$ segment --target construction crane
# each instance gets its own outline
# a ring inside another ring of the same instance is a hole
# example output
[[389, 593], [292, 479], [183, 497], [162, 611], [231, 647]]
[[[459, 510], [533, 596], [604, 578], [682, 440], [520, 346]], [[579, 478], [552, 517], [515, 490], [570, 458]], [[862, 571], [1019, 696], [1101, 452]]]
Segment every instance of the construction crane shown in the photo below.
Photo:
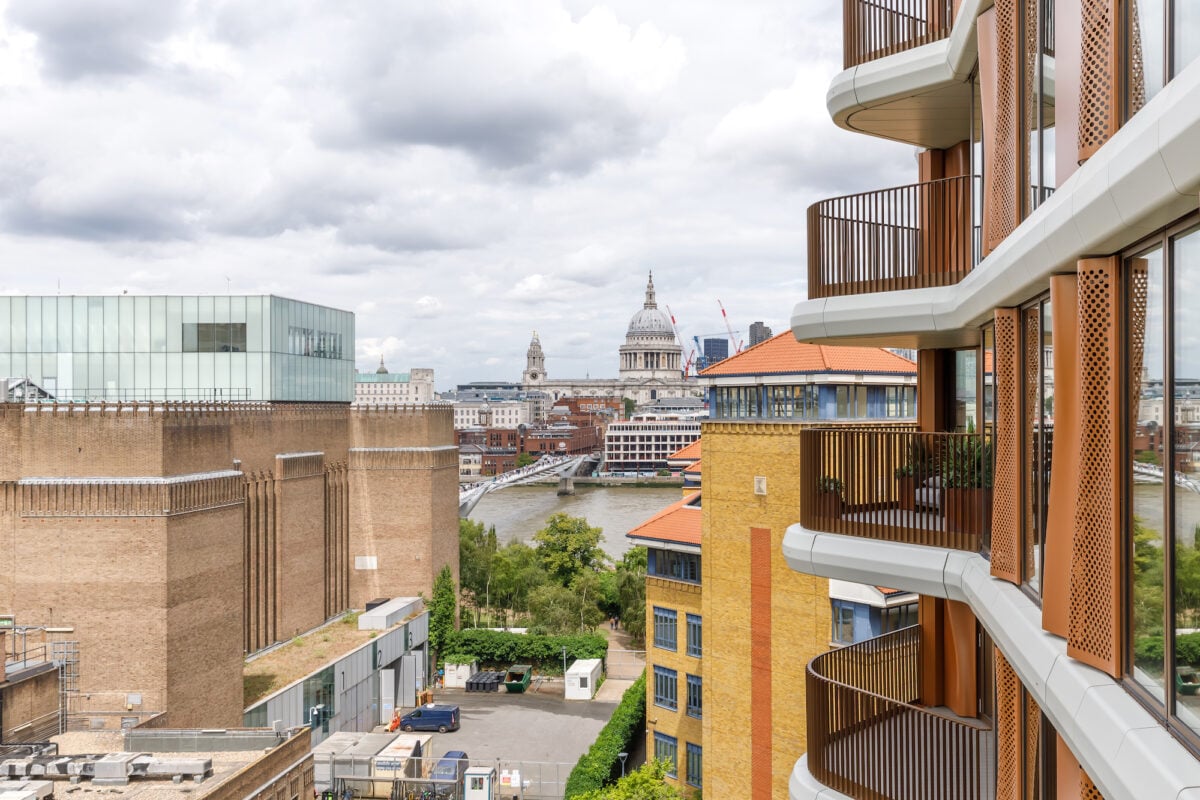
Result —
[[717, 300], [728, 335], [734, 354], [742, 353], [744, 342], [737, 339], [722, 303], [718, 298]]
[[[669, 305], [665, 305], [666, 309], [670, 318], [675, 337], [680, 346], [682, 351], [684, 343], [679, 331], [675, 317]], [[682, 376], [687, 378], [691, 364], [691, 358], [690, 355], [682, 371]]]
[[698, 336], [693, 336], [696, 348], [693, 352], [695, 364], [697, 372], [704, 369], [708, 366], [707, 358], [704, 353], [703, 347]]
[[690, 376], [693, 363], [696, 356], [696, 350], [692, 349], [689, 353], [686, 360], [683, 371], [683, 375], [685, 378]]

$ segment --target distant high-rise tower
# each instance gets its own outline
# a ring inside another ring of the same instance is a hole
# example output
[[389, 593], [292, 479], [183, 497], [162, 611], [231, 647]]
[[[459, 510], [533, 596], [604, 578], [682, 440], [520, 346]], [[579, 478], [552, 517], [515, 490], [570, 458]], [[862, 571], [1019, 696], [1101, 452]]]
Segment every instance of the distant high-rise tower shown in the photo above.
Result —
[[714, 364], [725, 359], [729, 356], [729, 341], [724, 338], [705, 338], [703, 342], [704, 355], [708, 365]]
[[769, 339], [773, 336], [772, 328], [764, 325], [760, 320], [752, 323], [749, 329], [749, 345], [753, 346]]

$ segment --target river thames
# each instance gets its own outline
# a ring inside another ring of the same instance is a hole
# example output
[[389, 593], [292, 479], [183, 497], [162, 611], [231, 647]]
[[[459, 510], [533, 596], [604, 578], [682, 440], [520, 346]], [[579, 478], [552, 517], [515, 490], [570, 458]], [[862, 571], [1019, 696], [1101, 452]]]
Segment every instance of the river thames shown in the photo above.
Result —
[[472, 520], [495, 526], [500, 545], [514, 540], [529, 541], [551, 515], [558, 512], [587, 519], [590, 525], [602, 528], [603, 534], [600, 545], [609, 556], [618, 559], [631, 547], [625, 535], [628, 531], [683, 496], [680, 487], [593, 486], [576, 485], [576, 495], [559, 497], [555, 484], [510, 487], [484, 496], [468, 517]]

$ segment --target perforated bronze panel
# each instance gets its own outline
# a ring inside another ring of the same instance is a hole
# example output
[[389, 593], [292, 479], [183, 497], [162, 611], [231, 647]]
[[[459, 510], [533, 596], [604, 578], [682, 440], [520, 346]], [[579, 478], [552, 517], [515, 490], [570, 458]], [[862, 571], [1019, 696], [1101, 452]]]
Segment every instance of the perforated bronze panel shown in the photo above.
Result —
[[1024, 472], [1022, 484], [1022, 506], [1024, 522], [1022, 542], [1022, 550], [1024, 565], [1022, 578], [1029, 579], [1035, 571], [1033, 542], [1036, 536], [1037, 520], [1036, 508], [1037, 500], [1031, 484], [1030, 472], [1036, 470], [1038, 422], [1040, 416], [1038, 398], [1041, 379], [1040, 363], [1041, 331], [1040, 308], [1035, 306], [1022, 311], [1022, 379], [1023, 393], [1022, 420], [1023, 436], [1021, 444]]
[[1129, 395], [1130, 431], [1136, 426], [1141, 384], [1140, 378], [1144, 361], [1144, 353], [1148, 280], [1147, 269], [1148, 263], [1146, 259], [1131, 259], [1130, 264], [1130, 271], [1128, 292], [1129, 356]]
[[1081, 800], [1105, 800], [1103, 795], [1096, 787], [1088, 775], [1081, 770], [1080, 775], [1080, 796]]
[[1128, 3], [1130, 18], [1128, 84], [1126, 89], [1129, 100], [1129, 111], [1131, 115], [1141, 109], [1144, 105], [1146, 100], [1145, 91], [1145, 63], [1143, 50], [1141, 42], [1140, 15], [1137, 1]]
[[1018, 377], [1019, 373], [1019, 311], [1015, 309], [996, 309], [995, 314], [995, 430], [995, 458], [991, 542], [991, 575], [1015, 583], [1020, 583], [1020, 474], [1018, 453], [1019, 429]]
[[1041, 726], [1041, 714], [1040, 709], [1032, 697], [1027, 692], [1023, 692], [1024, 700], [1024, 716], [1023, 781], [1025, 793], [1023, 797], [1032, 799], [1040, 797], [1039, 790], [1038, 772]]
[[1119, 385], [1120, 313], [1119, 261], [1113, 258], [1083, 260], [1078, 263], [1080, 388], [1081, 392], [1079, 478], [1077, 487], [1070, 592], [1068, 655], [1119, 678], [1121, 644], [1120, 627], [1120, 524], [1121, 518], [1118, 414], [1122, 401]]
[[1023, 752], [1021, 746], [1021, 685], [1015, 672], [997, 647], [995, 653], [996, 701], [996, 800], [1021, 800]]
[[1095, 153], [1116, 131], [1119, 125], [1119, 100], [1117, 23], [1118, 15], [1116, 0], [1081, 0], [1081, 54], [1080, 97], [1078, 137], [1078, 156], [1080, 164]]
[[987, 156], [988, 169], [984, 177], [985, 208], [987, 237], [984, 246], [985, 253], [995, 249], [1019, 224], [1021, 197], [1025, 189], [1021, 174], [1022, 133], [1023, 129], [1020, 92], [1022, 70], [1020, 60], [1018, 12], [1020, 5], [1018, 0], [995, 0], [996, 44], [995, 131], [985, 131], [985, 147], [991, 141]]

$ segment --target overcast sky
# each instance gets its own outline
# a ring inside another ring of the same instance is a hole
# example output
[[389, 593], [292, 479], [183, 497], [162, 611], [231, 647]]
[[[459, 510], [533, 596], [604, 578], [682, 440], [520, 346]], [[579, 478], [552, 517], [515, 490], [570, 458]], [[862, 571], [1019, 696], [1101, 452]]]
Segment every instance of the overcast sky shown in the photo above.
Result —
[[356, 311], [358, 368], [374, 369], [381, 353], [393, 371], [432, 366], [440, 390], [468, 380], [519, 379], [532, 330], [541, 336], [550, 377], [615, 377], [618, 349], [652, 268], [660, 305], [671, 306], [686, 338], [723, 331], [718, 297], [743, 339], [755, 319], [781, 332], [805, 288], [805, 208], [817, 199], [915, 181], [913, 149], [840, 131], [828, 120], [824, 94], [841, 64], [841, 3], [836, 0], [722, 0], [577, 2], [573, 0], [177, 2], [173, 0], [0, 0], [0, 293], [273, 293]]

